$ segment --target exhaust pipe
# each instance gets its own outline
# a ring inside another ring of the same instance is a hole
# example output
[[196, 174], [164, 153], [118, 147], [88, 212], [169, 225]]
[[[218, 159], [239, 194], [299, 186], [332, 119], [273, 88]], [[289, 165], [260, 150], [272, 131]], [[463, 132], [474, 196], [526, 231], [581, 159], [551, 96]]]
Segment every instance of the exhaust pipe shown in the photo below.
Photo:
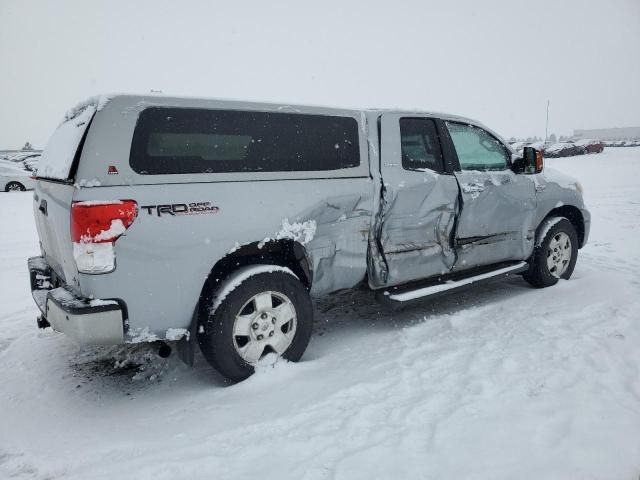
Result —
[[160, 342], [158, 349], [158, 355], [162, 358], [167, 358], [171, 355], [172, 351], [172, 348], [168, 344], [164, 342]]

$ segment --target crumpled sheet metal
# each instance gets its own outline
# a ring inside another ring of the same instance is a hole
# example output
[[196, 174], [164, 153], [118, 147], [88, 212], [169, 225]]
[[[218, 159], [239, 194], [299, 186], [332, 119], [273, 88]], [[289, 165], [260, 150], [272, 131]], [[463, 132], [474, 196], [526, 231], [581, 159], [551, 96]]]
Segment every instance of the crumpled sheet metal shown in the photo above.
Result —
[[363, 280], [366, 274], [368, 240], [372, 217], [373, 200], [371, 195], [355, 194], [331, 197], [317, 204], [300, 214], [299, 219], [306, 221], [313, 220], [316, 224], [315, 236], [305, 247], [312, 266], [313, 275], [312, 294], [319, 295], [345, 288], [353, 287]]
[[519, 259], [528, 258], [532, 251], [534, 238], [536, 205], [534, 184], [530, 178], [521, 175], [517, 176], [511, 172], [484, 172], [480, 174], [469, 171], [456, 173], [460, 186], [463, 204], [461, 216], [457, 226], [456, 237], [458, 258], [453, 270], [460, 270], [485, 265], [510, 259]]
[[392, 285], [447, 272], [453, 267], [456, 258], [452, 243], [452, 237], [458, 205], [458, 187], [454, 177], [425, 175], [411, 184], [394, 187], [390, 185], [385, 186], [382, 214], [376, 219], [380, 242], [384, 253], [385, 261], [373, 259], [375, 270], [371, 283], [377, 286]]

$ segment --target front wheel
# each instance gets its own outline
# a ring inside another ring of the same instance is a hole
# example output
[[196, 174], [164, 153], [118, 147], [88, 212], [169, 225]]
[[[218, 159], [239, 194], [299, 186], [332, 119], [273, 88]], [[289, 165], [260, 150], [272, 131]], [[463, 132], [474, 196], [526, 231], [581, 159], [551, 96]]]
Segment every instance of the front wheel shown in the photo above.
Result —
[[577, 258], [578, 240], [575, 228], [568, 219], [561, 217], [550, 217], [545, 220], [541, 226], [540, 235], [532, 256], [530, 260], [530, 268], [523, 276], [532, 286], [542, 288], [554, 285], [561, 279], [569, 279], [573, 272]]
[[10, 182], [6, 185], [5, 190], [6, 192], [17, 191], [25, 191], [26, 189], [21, 183], [13, 181], [15, 182]]
[[234, 381], [240, 381], [250, 376], [261, 359], [270, 353], [291, 361], [298, 361], [305, 351], [311, 336], [313, 317], [312, 304], [307, 290], [297, 277], [288, 269], [271, 265], [258, 265], [243, 268], [234, 273], [215, 293], [207, 317], [199, 320], [198, 341], [204, 356], [210, 364], [224, 376]]

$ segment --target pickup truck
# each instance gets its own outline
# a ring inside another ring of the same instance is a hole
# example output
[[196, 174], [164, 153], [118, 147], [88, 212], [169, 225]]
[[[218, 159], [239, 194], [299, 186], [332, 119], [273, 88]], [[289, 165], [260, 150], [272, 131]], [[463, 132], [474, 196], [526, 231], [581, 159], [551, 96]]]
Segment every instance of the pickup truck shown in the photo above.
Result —
[[457, 116], [425, 112], [371, 109], [355, 110], [160, 96], [111, 95], [92, 98], [69, 110], [48, 143], [38, 168], [33, 203], [42, 256], [28, 259], [33, 297], [41, 312], [37, 325], [67, 334], [83, 345], [149, 342], [176, 346], [181, 357], [190, 364], [197, 344], [212, 367], [231, 380], [243, 380], [266, 356], [298, 361], [310, 341], [313, 321], [312, 299], [341, 289], [370, 288], [382, 301], [396, 304], [447, 292], [502, 275], [522, 274], [534, 287], [547, 287], [571, 276], [579, 250], [587, 241], [591, 217], [583, 202], [581, 185], [575, 180], [543, 167], [542, 155], [531, 147], [516, 155], [499, 135], [477, 122]]

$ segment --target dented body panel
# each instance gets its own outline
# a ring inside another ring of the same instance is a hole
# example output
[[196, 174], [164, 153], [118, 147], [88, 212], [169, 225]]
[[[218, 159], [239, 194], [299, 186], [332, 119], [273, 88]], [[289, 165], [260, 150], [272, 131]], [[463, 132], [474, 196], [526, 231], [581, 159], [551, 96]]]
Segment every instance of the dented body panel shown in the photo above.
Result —
[[548, 216], [550, 212], [561, 209], [570, 214], [567, 207], [572, 208], [577, 210], [584, 225], [584, 232], [578, 232], [581, 242], [581, 247], [585, 245], [588, 240], [591, 222], [591, 217], [584, 200], [579, 182], [575, 179], [552, 168], [545, 168], [543, 172], [532, 176], [535, 183], [537, 204], [534, 222], [535, 225], [540, 225], [543, 219]]
[[[277, 181], [260, 183], [258, 190], [254, 184], [251, 191], [239, 192], [238, 184], [229, 182], [192, 184], [187, 190], [180, 184], [164, 185], [160, 195], [157, 186], [143, 185], [135, 187], [135, 199], [141, 205], [152, 204], [162, 198], [170, 198], [172, 203], [179, 204], [202, 200], [212, 201], [218, 208], [217, 213], [197, 215], [159, 215], [141, 210], [135, 222], [115, 244], [117, 267], [113, 272], [103, 275], [79, 274], [78, 293], [84, 296], [105, 299], [122, 299], [127, 303], [129, 318], [129, 338], [135, 338], [145, 329], [161, 338], [170, 328], [188, 328], [205, 280], [216, 262], [230, 254], [239, 245], [261, 242], [267, 243], [282, 238], [292, 239], [303, 245], [312, 266], [313, 276], [312, 293], [319, 295], [339, 289], [352, 287], [364, 278], [366, 271], [366, 251], [372, 208], [369, 178], [342, 180], [315, 180], [312, 191], [302, 182]], [[112, 187], [81, 189], [76, 196], [77, 200], [95, 199], [98, 190], [101, 198], [132, 197], [131, 187]], [[260, 197], [253, 209], [249, 207], [258, 191]], [[280, 193], [287, 190], [286, 200]]]
[[[583, 215], [587, 237], [589, 216], [574, 181], [545, 172], [538, 175], [517, 175], [512, 172], [479, 172], [408, 170], [402, 167], [399, 118], [410, 117], [476, 122], [442, 114], [373, 110], [354, 110], [156, 96], [119, 95], [96, 100], [96, 112], [84, 140], [73, 178], [61, 188], [40, 178], [33, 198], [46, 199], [58, 209], [49, 219], [40, 218], [43, 256], [50, 259], [49, 266], [75, 296], [90, 299], [114, 299], [125, 307], [124, 342], [175, 339], [175, 329], [189, 330], [205, 282], [219, 264], [231, 259], [249, 245], [256, 252], [268, 252], [272, 245], [283, 240], [295, 243], [308, 267], [310, 291], [316, 297], [368, 281], [369, 288], [382, 288], [507, 260], [526, 260], [534, 249], [535, 231], [545, 217], [558, 206], [574, 206]], [[229, 109], [241, 111], [286, 112], [354, 118], [358, 126], [359, 166], [327, 171], [250, 172], [147, 175], [136, 172], [129, 164], [133, 136], [140, 113], [150, 107]], [[115, 244], [116, 269], [101, 275], [80, 273], [73, 267], [70, 247], [62, 257], [60, 243], [70, 242], [68, 212], [71, 202], [131, 199], [139, 205], [138, 217]], [[447, 162], [454, 157], [444, 148]]]
[[402, 114], [384, 113], [381, 120], [381, 130], [382, 134], [380, 168], [382, 179], [380, 208], [376, 217], [377, 240], [381, 251], [382, 261], [374, 263], [374, 269], [370, 274], [369, 283], [373, 288], [395, 285], [426, 277], [448, 273], [455, 263], [455, 252], [453, 246], [453, 234], [458, 205], [458, 186], [454, 175], [440, 174], [428, 169], [410, 170], [402, 167], [399, 120]]
[[504, 261], [526, 259], [532, 254], [534, 242], [536, 207], [536, 193], [533, 180], [528, 176], [514, 174], [511, 170], [486, 172], [476, 171], [459, 171], [454, 174], [459, 183], [462, 206], [456, 230], [456, 240], [458, 257], [454, 270], [462, 270]]

